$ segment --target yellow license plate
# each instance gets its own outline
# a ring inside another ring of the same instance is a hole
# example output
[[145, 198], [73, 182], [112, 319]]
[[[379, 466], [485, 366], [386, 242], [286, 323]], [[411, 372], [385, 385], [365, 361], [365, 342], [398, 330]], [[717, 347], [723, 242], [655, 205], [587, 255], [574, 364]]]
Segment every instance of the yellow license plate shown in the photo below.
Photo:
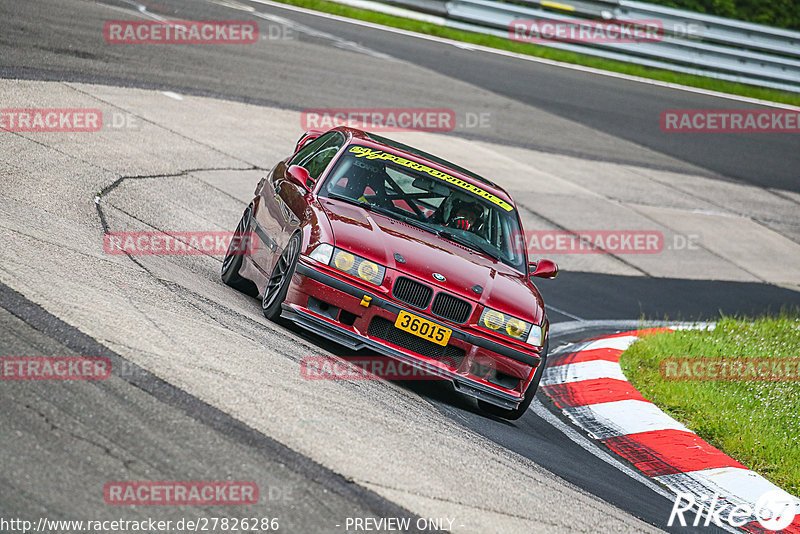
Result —
[[400, 329], [411, 333], [419, 337], [440, 345], [444, 346], [448, 343], [452, 330], [441, 326], [431, 321], [403, 311], [400, 311], [394, 325]]

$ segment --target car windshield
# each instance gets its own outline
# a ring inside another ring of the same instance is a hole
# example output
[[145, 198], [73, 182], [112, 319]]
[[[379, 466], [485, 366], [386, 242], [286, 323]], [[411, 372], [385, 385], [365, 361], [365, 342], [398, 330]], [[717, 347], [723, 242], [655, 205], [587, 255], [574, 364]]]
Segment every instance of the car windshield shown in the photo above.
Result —
[[520, 271], [525, 272], [524, 248], [514, 246], [521, 233], [518, 217], [513, 206], [482, 188], [428, 166], [383, 150], [352, 144], [331, 169], [320, 191], [320, 195], [362, 205], [368, 209], [399, 218], [500, 261]]

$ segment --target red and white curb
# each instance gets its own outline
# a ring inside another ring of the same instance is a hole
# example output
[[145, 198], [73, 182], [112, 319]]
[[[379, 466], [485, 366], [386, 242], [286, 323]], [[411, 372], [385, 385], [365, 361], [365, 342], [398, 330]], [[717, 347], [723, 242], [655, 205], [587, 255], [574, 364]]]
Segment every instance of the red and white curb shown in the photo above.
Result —
[[[621, 353], [641, 336], [674, 328], [662, 328], [631, 331], [608, 336], [587, 342], [576, 351], [568, 351], [552, 355], [542, 378], [541, 389], [569, 419], [618, 455], [629, 461], [642, 473], [666, 486], [674, 492], [693, 495], [699, 505], [716, 510], [725, 507], [724, 519], [732, 508], [741, 506], [748, 510], [757, 510], [756, 504], [767, 492], [781, 492], [786, 499], [793, 499], [798, 516], [782, 532], [800, 534], [800, 499], [792, 496], [703, 440], [642, 396], [626, 379], [619, 364]], [[741, 528], [749, 532], [775, 532], [765, 528], [752, 514]], [[695, 520], [696, 513], [686, 513], [687, 523]], [[709, 507], [713, 495], [719, 495], [719, 502]], [[698, 525], [706, 524], [705, 514]]]

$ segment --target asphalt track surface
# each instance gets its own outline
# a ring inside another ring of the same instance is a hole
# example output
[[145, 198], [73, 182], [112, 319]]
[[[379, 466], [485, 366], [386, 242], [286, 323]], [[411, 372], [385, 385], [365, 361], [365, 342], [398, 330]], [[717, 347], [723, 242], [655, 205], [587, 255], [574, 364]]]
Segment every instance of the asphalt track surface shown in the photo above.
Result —
[[[348, 42], [428, 69], [491, 94], [500, 94], [542, 112], [521, 118], [513, 109], [493, 111], [493, 129], [462, 134], [543, 150], [693, 172], [768, 187], [798, 191], [797, 170], [800, 166], [797, 136], [743, 136], [731, 134], [701, 138], [664, 136], [658, 129], [658, 115], [663, 109], [752, 107], [711, 97], [477, 53], [438, 43], [395, 35], [265, 6], [254, 6], [268, 16], [285, 18], [318, 32], [296, 31], [293, 39], [274, 42], [280, 53], [258, 56], [227, 47], [157, 50], [145, 47], [109, 48], [98, 38], [94, 22], [109, 15], [97, 2], [0, 3], [0, 73], [4, 77], [82, 81], [167, 89], [295, 109], [336, 106], [450, 107], [482, 111], [484, 103], [463, 101], [445, 86], [430, 87], [400, 64], [365, 53], [343, 57], [340, 49]], [[93, 394], [128, 400], [132, 386], [151, 395], [135, 399], [141, 428], [153, 433], [152, 452], [131, 450], [132, 455], [150, 458], [178, 435], [189, 437], [203, 433], [198, 442], [214, 444], [201, 453], [208, 463], [193, 465], [182, 451], [171, 451], [176, 465], [160, 466], [164, 471], [224, 473], [225, 465], [213, 465], [221, 450], [235, 449], [242, 462], [255, 467], [270, 462], [291, 467], [284, 476], [296, 476], [297, 492], [285, 508], [334, 493], [339, 500], [329, 506], [344, 514], [409, 515], [388, 501], [354, 485], [174, 388], [140, 373], [139, 378], [100, 386], [81, 385], [50, 404], [54, 410], [69, 410], [69, 402], [86, 396], [85, 387], [108, 390]], [[587, 273], [564, 273], [557, 281], [539, 283], [553, 323], [576, 319], [713, 319], [719, 313], [777, 312], [781, 306], [800, 304], [799, 293], [763, 284], [624, 277]], [[426, 383], [411, 383], [404, 386], [427, 399], [447, 416], [508, 449], [529, 458], [560, 477], [658, 527], [664, 528], [672, 502], [599, 458], [565, 435], [560, 426], [532, 411], [513, 424], [481, 416], [471, 402]], [[2, 323], [4, 353], [99, 353], [95, 343], [7, 288], [2, 287]], [[249, 13], [206, 2], [148, 2], [148, 11], [172, 18], [201, 19], [247, 18]], [[26, 495], [24, 483], [17, 487], [13, 470], [3, 471], [0, 501], [4, 510], [22, 513], [53, 506], [52, 496]], [[4, 389], [3, 414], [16, 413], [20, 428], [8, 428], [11, 433], [38, 424], [42, 441], [62, 431], [48, 426], [46, 414], [30, 412], [33, 400], [26, 402]], [[551, 348], [609, 330], [589, 328], [553, 338]], [[110, 422], [87, 421], [85, 426], [101, 436], [124, 435]], [[588, 126], [608, 136], [584, 140], [564, 127], [576, 124]], [[149, 416], [170, 422], [172, 435], [158, 435]], [[262, 487], [282, 475], [264, 466]], [[300, 333], [327, 350], [341, 352], [324, 340]], [[309, 516], [309, 531], [321, 519]], [[263, 33], [272, 24], [261, 18]], [[122, 1], [108, 4], [131, 8]], [[96, 398], [97, 407], [109, 398]], [[54, 507], [66, 510], [67, 502]]]
[[[255, 481], [259, 488], [259, 504], [247, 507], [205, 506], [167, 506], [150, 515], [165, 521], [197, 517], [278, 518], [283, 529], [298, 532], [318, 532], [323, 525], [329, 528], [349, 517], [398, 517], [415, 519], [415, 515], [334, 473], [134, 365], [0, 283], [0, 340], [5, 354], [46, 355], [89, 355], [109, 358], [113, 368], [124, 369], [105, 382], [80, 381], [58, 384], [5, 383], [0, 391], [3, 420], [4, 469], [0, 476], [0, 509], [3, 517], [42, 517], [53, 519], [102, 517], [109, 507], [97, 499], [97, 488], [108, 482], [107, 473], [115, 473], [116, 480], [127, 480], [133, 472], [152, 480], [225, 480], [234, 472], [247, 472], [246, 481]], [[324, 502], [323, 506], [309, 505]]]
[[[165, 0], [143, 3], [154, 16], [191, 19], [260, 18], [262, 38], [272, 36], [273, 54], [256, 54], [237, 46], [197, 47], [108, 46], [96, 30], [96, 22], [110, 13], [89, 2], [5, 2], [0, 7], [4, 28], [0, 41], [2, 76], [9, 77], [107, 82], [143, 87], [170, 87], [188, 92], [299, 109], [321, 107], [438, 107], [477, 112], [485, 110], [480, 101], [461, 101], [458, 86], [435, 86], [404, 64], [373, 57], [369, 51], [381, 53], [497, 95], [502, 95], [532, 108], [521, 116], [516, 109], [492, 109], [492, 128], [469, 132], [477, 137], [539, 149], [601, 159], [700, 171], [713, 176], [792, 191], [800, 191], [797, 170], [800, 166], [800, 134], [766, 134], [758, 136], [734, 134], [664, 135], [659, 126], [659, 115], [666, 109], [753, 108], [753, 105], [491, 55], [253, 3], [219, 0], [219, 4], [253, 7], [267, 19], [209, 1]], [[566, 120], [607, 133], [614, 139], [575, 138]], [[102, 3], [131, 9], [136, 3], [131, 0], [106, 0]], [[635, 144], [635, 150], [625, 150], [613, 140], [624, 140]], [[275, 24], [276, 17], [296, 23], [294, 29]], [[360, 50], [366, 51], [360, 56], [338, 54], [341, 49]], [[641, 155], [643, 147], [665, 156]], [[81, 17], [84, 10], [92, 10], [94, 17]], [[121, 20], [131, 13], [120, 12]]]

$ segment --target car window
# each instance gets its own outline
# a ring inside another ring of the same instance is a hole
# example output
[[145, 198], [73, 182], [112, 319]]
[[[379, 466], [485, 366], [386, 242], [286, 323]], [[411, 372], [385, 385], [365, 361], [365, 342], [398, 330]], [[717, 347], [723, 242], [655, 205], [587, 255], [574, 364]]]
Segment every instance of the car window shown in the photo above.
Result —
[[328, 175], [320, 195], [342, 198], [371, 205], [376, 210], [411, 223], [421, 223], [424, 228], [432, 230], [449, 239], [488, 254], [521, 271], [525, 271], [525, 251], [516, 246], [516, 240], [522, 233], [516, 210], [508, 203], [477, 186], [466, 183], [448, 174], [396, 155], [379, 150], [352, 144]]
[[325, 134], [311, 141], [302, 148], [294, 155], [291, 158], [287, 163], [287, 167], [294, 165], [303, 160], [309, 158], [307, 157], [317, 151], [320, 146], [326, 142], [331, 134]]
[[307, 169], [311, 178], [317, 180], [341, 147], [345, 140], [344, 135], [339, 132], [330, 132], [321, 136], [304, 147], [289, 161], [288, 166], [295, 165], [299, 165]]

